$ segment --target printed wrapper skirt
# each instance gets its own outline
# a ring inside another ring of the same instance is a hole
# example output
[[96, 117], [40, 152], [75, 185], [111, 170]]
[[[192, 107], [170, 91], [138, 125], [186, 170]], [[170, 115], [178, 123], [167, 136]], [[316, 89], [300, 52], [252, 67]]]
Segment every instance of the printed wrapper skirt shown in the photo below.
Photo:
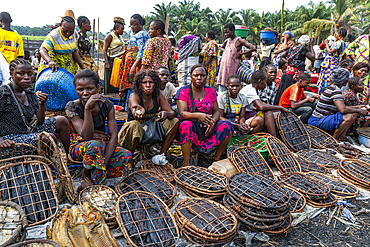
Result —
[[[50, 51], [49, 50], [48, 54], [52, 60], [56, 63], [57, 67], [65, 69], [74, 75], [77, 73], [78, 67], [77, 62], [73, 59], [72, 54], [72, 53], [65, 54], [61, 54]], [[43, 70], [50, 67], [49, 66], [48, 63], [43, 59], [42, 59], [39, 65], [38, 69], [37, 78], [40, 73]]]

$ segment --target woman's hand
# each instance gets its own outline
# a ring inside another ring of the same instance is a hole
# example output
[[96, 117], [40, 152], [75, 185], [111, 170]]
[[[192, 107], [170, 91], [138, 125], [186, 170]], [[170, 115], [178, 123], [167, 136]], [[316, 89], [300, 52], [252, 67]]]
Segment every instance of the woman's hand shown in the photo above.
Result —
[[214, 123], [214, 121], [211, 115], [208, 115], [204, 113], [198, 113], [199, 117], [198, 115], [198, 120], [199, 120], [203, 123], [207, 125], [215, 124]]
[[243, 135], [245, 135], [249, 133], [250, 131], [250, 126], [246, 124], [240, 124], [239, 129], [240, 133]]
[[290, 111], [287, 109], [282, 107], [282, 109], [280, 109], [280, 110], [285, 117], [287, 116], [287, 115]]
[[134, 78], [136, 71], [136, 67], [131, 67], [129, 74], [130, 79], [131, 78]]
[[145, 108], [140, 105], [135, 105], [130, 108], [132, 108], [132, 112], [135, 119], [141, 119], [145, 113]]
[[39, 101], [39, 105], [45, 105], [46, 102], [48, 98], [48, 94], [43, 93], [39, 93], [38, 92], [37, 97]]
[[206, 136], [208, 137], [212, 132], [214, 128], [215, 124], [213, 122], [210, 126], [209, 124], [206, 130], [205, 135]]
[[53, 60], [48, 63], [49, 68], [53, 69], [52, 70], [52, 72], [57, 71], [57, 65], [56, 64]]
[[165, 121], [168, 117], [169, 113], [165, 111], [162, 111], [158, 113], [159, 115], [156, 120], [157, 122], [161, 122]]
[[104, 97], [100, 94], [96, 94], [92, 95], [86, 103], [85, 105], [85, 109], [90, 109], [90, 110], [94, 108], [97, 102], [101, 102], [104, 103], [105, 101]]
[[110, 66], [108, 62], [106, 62], [105, 67], [106, 70], [110, 70]]
[[1, 138], [0, 139], [2, 139], [0, 142], [0, 149], [10, 149], [14, 148], [15, 144], [16, 143], [12, 140], [4, 140]]

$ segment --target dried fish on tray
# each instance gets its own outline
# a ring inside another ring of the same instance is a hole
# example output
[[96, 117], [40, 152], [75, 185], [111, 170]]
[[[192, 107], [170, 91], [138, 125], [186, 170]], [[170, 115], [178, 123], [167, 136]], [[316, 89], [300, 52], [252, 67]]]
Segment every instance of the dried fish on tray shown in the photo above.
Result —
[[339, 168], [339, 165], [341, 160], [337, 157], [333, 155], [326, 152], [324, 152], [313, 150], [303, 150], [297, 153], [297, 154], [301, 159], [314, 163], [324, 166], [327, 168]]
[[235, 236], [238, 222], [236, 218], [229, 210], [219, 203], [203, 198], [187, 198], [178, 202], [175, 207], [175, 217], [176, 219], [182, 227], [182, 233], [192, 242], [204, 245], [226, 244]]
[[331, 135], [317, 127], [310, 125], [306, 124], [304, 125], [307, 131], [311, 141], [313, 149], [314, 148], [321, 149], [329, 148], [333, 147], [331, 146], [338, 143], [337, 142]]
[[309, 172], [311, 173], [307, 173], [307, 176], [311, 177], [326, 184], [330, 187], [332, 193], [337, 196], [343, 198], [352, 198], [357, 197], [359, 190], [353, 185], [343, 181], [332, 175], [326, 175], [314, 172]]
[[0, 190], [1, 200], [5, 201], [8, 200], [20, 205], [24, 210], [31, 226], [46, 222], [56, 214], [59, 204], [55, 187], [52, 177], [51, 171], [47, 165], [40, 161], [26, 161], [7, 165], [0, 167]]
[[335, 206], [333, 205], [337, 204], [337, 195], [336, 197], [333, 193], [329, 193], [328, 197], [324, 199], [318, 200], [312, 200], [308, 198], [307, 199], [307, 204], [311, 206], [317, 208], [328, 207]]
[[61, 247], [61, 246], [53, 241], [49, 240], [39, 239], [35, 239], [31, 240], [27, 240], [22, 242], [19, 242], [15, 244], [6, 247]]
[[121, 195], [116, 206], [116, 217], [121, 230], [129, 244], [134, 247], [139, 246], [146, 246], [169, 247], [174, 246], [179, 237], [179, 233], [176, 222], [169, 209], [158, 197], [151, 193], [138, 191], [134, 191]]
[[231, 159], [233, 165], [237, 168], [239, 172], [243, 172], [247, 174], [260, 174], [274, 179], [274, 175], [271, 169], [265, 160], [259, 153], [257, 150], [251, 147], [242, 147], [233, 151], [231, 154], [230, 161]]
[[301, 193], [308, 198], [312, 200], [319, 200], [327, 198], [330, 192], [330, 187], [324, 183], [310, 177], [302, 173], [286, 173], [279, 176], [279, 181], [285, 185], [294, 189]]
[[34, 146], [29, 144], [23, 143], [16, 143], [12, 149], [1, 149], [0, 147], [0, 159], [1, 163], [0, 166], [6, 165], [8, 163], [4, 162], [8, 159], [15, 158], [20, 156], [33, 155], [37, 155], [37, 148]]
[[68, 209], [64, 207], [61, 212], [57, 214], [52, 223], [52, 229], [47, 228], [47, 238], [55, 242], [63, 247], [76, 247], [74, 246], [85, 247], [95, 246], [104, 247], [120, 247], [120, 245], [113, 236], [104, 220], [104, 218], [100, 211], [86, 201], [81, 205], [75, 205]]
[[276, 137], [270, 136], [267, 139], [268, 149], [270, 157], [272, 158], [275, 164], [281, 173], [282, 173], [289, 172], [287, 173], [296, 172], [301, 172], [301, 168], [293, 153], [278, 139]]
[[305, 127], [299, 118], [293, 112], [289, 112], [289, 113], [285, 115], [280, 112], [277, 117], [276, 121], [276, 125], [280, 135], [284, 142], [292, 151], [296, 152], [300, 150], [311, 149], [311, 143], [310, 138]]
[[150, 170], [155, 172], [161, 175], [161, 177], [164, 177], [168, 182], [173, 183], [175, 182], [174, 177], [174, 173], [175, 171], [173, 166], [169, 163], [163, 166], [164, 165], [158, 165], [154, 164], [151, 160], [147, 160], [143, 162], [143, 164], [136, 169], [137, 171], [146, 170]]
[[344, 144], [333, 144], [331, 148], [332, 148], [339, 153], [340, 153], [346, 158], [354, 159], [355, 158], [358, 156], [365, 154], [364, 152], [356, 148], [351, 146], [351, 145], [347, 143], [342, 143]]
[[157, 196], [162, 200], [168, 205], [172, 205], [173, 201], [175, 198], [177, 193], [175, 187], [165, 179], [157, 173], [153, 171], [146, 170], [142, 170], [130, 174], [130, 175], [124, 178], [117, 184], [116, 189], [119, 195], [121, 195], [131, 191], [143, 191], [155, 194]]
[[367, 163], [359, 160], [353, 159], [346, 159], [341, 161], [340, 165], [340, 169], [338, 169], [338, 175], [340, 176], [351, 183], [357, 186], [367, 190], [370, 190], [370, 164]]
[[178, 184], [179, 185], [186, 188], [186, 189], [199, 194], [210, 196], [221, 196], [226, 193], [226, 189], [227, 177], [224, 175], [210, 170], [202, 167], [188, 166], [187, 167], [183, 167], [175, 170], [175, 179]]
[[316, 172], [324, 174], [331, 174], [330, 170], [324, 166], [318, 164], [305, 160], [301, 159], [298, 155], [296, 158], [300, 165], [302, 170], [302, 172]]
[[19, 205], [13, 202], [9, 201], [0, 201], [0, 246], [2, 247], [10, 245], [10, 244], [24, 240], [26, 236], [26, 227], [28, 226], [28, 222], [24, 211]]
[[366, 154], [368, 155], [361, 155], [356, 158], [357, 159], [366, 163], [370, 164], [370, 154]]
[[306, 198], [299, 192], [287, 186], [284, 186], [284, 190], [285, 188], [288, 192], [291, 198], [290, 203], [290, 212], [293, 213], [302, 212], [306, 205]]
[[117, 202], [118, 196], [114, 190], [106, 186], [102, 185], [94, 185], [86, 188], [80, 192], [79, 197], [79, 203], [81, 206], [85, 202], [89, 203], [99, 210], [104, 216], [105, 221], [110, 228], [115, 228], [118, 224], [115, 219], [115, 207]]

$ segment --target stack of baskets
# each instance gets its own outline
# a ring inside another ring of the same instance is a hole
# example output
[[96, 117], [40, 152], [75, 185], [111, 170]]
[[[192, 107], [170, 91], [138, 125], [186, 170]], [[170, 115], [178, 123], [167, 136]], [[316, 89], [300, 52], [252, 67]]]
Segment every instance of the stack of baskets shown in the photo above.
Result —
[[149, 170], [154, 172], [154, 174], [160, 174], [161, 177], [165, 178], [168, 182], [173, 183], [175, 182], [174, 177], [175, 170], [172, 164], [168, 163], [165, 165], [158, 165], [154, 164], [151, 160], [145, 160], [147, 161], [143, 161], [143, 162], [140, 166], [135, 169], [138, 171], [145, 170]]
[[340, 176], [351, 183], [357, 186], [366, 190], [370, 190], [370, 164], [360, 160], [354, 159], [346, 159], [341, 161], [340, 165], [340, 169], [337, 170], [339, 176]]
[[228, 190], [223, 201], [225, 206], [236, 215], [239, 221], [254, 231], [262, 231], [272, 233], [281, 233], [286, 231], [290, 227], [292, 219], [290, 212], [290, 204], [291, 198], [287, 190], [277, 183], [274, 179], [257, 174], [253, 175], [242, 173], [237, 173], [230, 177], [228, 183]]
[[195, 244], [200, 244], [203, 246], [218, 245], [222, 245], [232, 241], [236, 233], [238, 221], [234, 215], [226, 208], [222, 205], [214, 201], [202, 198], [187, 198], [177, 202], [175, 209], [175, 218], [181, 227], [182, 234], [185, 235], [188, 240]]
[[226, 192], [227, 177], [224, 175], [210, 170], [202, 167], [189, 166], [187, 167], [183, 167], [175, 170], [175, 180], [177, 183], [178, 187], [188, 195], [192, 197], [198, 197], [212, 199], [218, 198], [223, 196]]

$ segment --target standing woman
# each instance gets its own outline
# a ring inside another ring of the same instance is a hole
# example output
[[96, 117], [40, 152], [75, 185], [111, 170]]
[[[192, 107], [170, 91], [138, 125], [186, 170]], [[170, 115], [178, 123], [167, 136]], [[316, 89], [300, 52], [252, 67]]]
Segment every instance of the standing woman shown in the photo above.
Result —
[[148, 40], [145, 45], [145, 48], [142, 60], [142, 69], [148, 69], [157, 70], [161, 66], [168, 67], [168, 61], [170, 56], [171, 48], [171, 44], [168, 39], [164, 37], [165, 31], [165, 25], [163, 21], [158, 19], [154, 19], [150, 25], [149, 32], [151, 39]]
[[332, 47], [329, 46], [329, 40], [327, 39], [325, 40], [326, 50], [328, 54], [328, 56], [326, 56], [324, 60], [321, 64], [321, 70], [318, 82], [318, 87], [319, 93], [321, 93], [323, 89], [329, 85], [332, 72], [339, 66], [341, 59], [344, 54], [347, 45], [344, 41], [344, 39], [347, 35], [347, 30], [343, 28], [341, 28], [336, 35], [336, 41]]
[[313, 49], [313, 44], [314, 40], [312, 37], [311, 41], [308, 35], [302, 35], [298, 41], [298, 46], [291, 48], [280, 56], [280, 58], [287, 63], [287, 68], [281, 77], [281, 81], [278, 88], [274, 102], [274, 105], [278, 105], [282, 94], [288, 87], [292, 85], [298, 81], [298, 76], [304, 72], [306, 58], [312, 62], [316, 61], [315, 60]]
[[[114, 58], [121, 56], [125, 51], [124, 46], [124, 42], [121, 36], [123, 34], [125, 22], [123, 18], [118, 17], [114, 17], [114, 24], [113, 31], [109, 33], [106, 37], [104, 42], [103, 53], [104, 58], [105, 62], [105, 66], [104, 83], [108, 86], [105, 86], [105, 88], [111, 88], [110, 84], [113, 66]], [[110, 91], [109, 89], [107, 90]]]
[[90, 54], [91, 50], [92, 44], [89, 38], [86, 33], [88, 32], [86, 31], [91, 31], [91, 26], [90, 21], [87, 17], [83, 16], [79, 16], [77, 20], [77, 23], [79, 28], [79, 32], [78, 47], [82, 61], [85, 67], [86, 68], [91, 70], [97, 73], [97, 67], [92, 58]]
[[207, 43], [203, 48], [200, 54], [203, 56], [203, 60], [204, 62], [203, 64], [205, 68], [207, 73], [206, 86], [214, 87], [216, 85], [214, 85], [218, 70], [217, 63], [218, 45], [216, 41], [214, 40], [215, 38], [215, 33], [212, 31], [208, 31], [205, 38], [207, 42]]
[[149, 33], [142, 28], [146, 22], [145, 18], [138, 14], [134, 14], [130, 20], [130, 25], [131, 29], [134, 34], [128, 43], [128, 49], [123, 57], [122, 61], [120, 75], [122, 72], [122, 77], [120, 85], [120, 96], [124, 105], [126, 112], [128, 109], [128, 101], [131, 91], [131, 87], [134, 76], [141, 68], [142, 59], [146, 42], [150, 39]]
[[58, 67], [63, 68], [67, 70], [74, 75], [76, 74], [78, 69], [77, 64], [82, 69], [86, 69], [82, 62], [77, 48], [78, 38], [78, 34], [75, 28], [75, 19], [70, 16], [64, 16], [61, 22], [59, 27], [53, 30], [48, 34], [40, 48], [40, 52], [42, 59], [38, 69], [38, 75], [44, 68], [50, 67], [52, 71], [56, 71]]

